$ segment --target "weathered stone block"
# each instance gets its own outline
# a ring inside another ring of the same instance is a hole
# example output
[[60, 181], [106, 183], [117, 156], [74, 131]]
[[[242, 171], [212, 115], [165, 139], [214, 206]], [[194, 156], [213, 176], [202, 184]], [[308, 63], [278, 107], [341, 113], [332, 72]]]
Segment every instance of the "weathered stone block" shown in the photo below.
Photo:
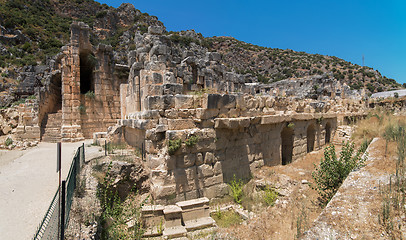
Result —
[[228, 190], [229, 188], [227, 184], [226, 183], [223, 183], [215, 185], [202, 189], [203, 195], [204, 196], [210, 199], [210, 198], [221, 197], [227, 195], [229, 190]]
[[221, 95], [217, 94], [208, 94], [206, 98], [204, 100], [203, 107], [207, 109], [218, 109], [219, 107], [219, 103], [221, 100]]
[[208, 164], [204, 164], [197, 167], [197, 173], [199, 178], [204, 178], [213, 176], [214, 174], [213, 168], [209, 165]]
[[204, 163], [204, 159], [202, 153], [197, 153], [196, 157], [197, 156], [195, 164], [197, 166], [202, 165]]
[[196, 126], [195, 122], [191, 119], [168, 119], [168, 129], [171, 130], [176, 130], [189, 129], [196, 128]]
[[165, 94], [169, 95], [168, 94], [172, 95], [181, 94], [183, 90], [183, 85], [179, 84], [175, 84], [169, 83], [171, 84], [167, 83], [169, 84], [164, 84], [163, 86], [163, 90], [164, 94]]
[[196, 154], [186, 154], [188, 155], [181, 156], [177, 158], [177, 167], [180, 168], [186, 168], [190, 167], [194, 165], [196, 161]]
[[144, 102], [143, 107], [144, 105], [144, 110], [153, 110], [164, 109], [164, 101], [162, 97], [163, 96], [148, 96], [143, 100]]
[[155, 26], [149, 26], [148, 29], [148, 33], [154, 35], [159, 35], [163, 34], [164, 30], [165, 32], [165, 27], [163, 26], [159, 26], [153, 25]]
[[218, 161], [214, 164], [213, 170], [215, 175], [223, 174], [222, 173], [222, 162]]
[[229, 109], [231, 108], [235, 108], [236, 106], [236, 96], [234, 95], [224, 94], [226, 95], [222, 95], [218, 102], [217, 108], [221, 108], [219, 109], [225, 108]]
[[144, 87], [143, 91], [146, 97], [147, 96], [159, 96], [163, 95], [163, 87], [164, 86], [160, 85], [151, 84]]
[[161, 157], [154, 157], [156, 156], [149, 155], [148, 157], [147, 164], [150, 169], [158, 168], [160, 166], [164, 164], [165, 164], [165, 158]]
[[211, 109], [197, 108], [196, 111], [196, 117], [200, 119], [209, 119], [217, 117], [217, 116], [219, 113], [219, 109]]
[[164, 84], [176, 84], [177, 82], [175, 76], [173, 72], [166, 72], [164, 76]]
[[211, 152], [206, 152], [204, 159], [205, 164], [213, 164], [215, 162], [215, 158], [213, 153]]
[[175, 107], [178, 109], [186, 109], [193, 108], [194, 106], [194, 97], [190, 95], [176, 95], [175, 98]]

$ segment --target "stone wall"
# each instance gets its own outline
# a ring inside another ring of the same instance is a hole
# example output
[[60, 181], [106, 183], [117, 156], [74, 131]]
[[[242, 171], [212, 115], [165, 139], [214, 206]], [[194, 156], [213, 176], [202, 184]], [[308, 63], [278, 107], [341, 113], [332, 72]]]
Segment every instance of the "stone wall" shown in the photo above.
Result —
[[[307, 141], [306, 137], [307, 127], [311, 124], [316, 125], [316, 120], [312, 119], [307, 120], [289, 119], [285, 121], [274, 123], [267, 123], [260, 118], [239, 118], [231, 119], [224, 118], [215, 120], [216, 128], [194, 128], [186, 130], [168, 130], [165, 134], [165, 138], [161, 140], [154, 135], [147, 134], [145, 142], [145, 150], [147, 154], [147, 163], [152, 171], [152, 181], [154, 197], [159, 201], [184, 200], [205, 196], [210, 198], [217, 197], [227, 194], [227, 183], [231, 181], [235, 175], [237, 179], [248, 179], [256, 169], [265, 165], [270, 166], [282, 164], [282, 157], [281, 130], [289, 124], [294, 124], [293, 131], [293, 143], [291, 161], [294, 161], [304, 156], [307, 152]], [[316, 150], [325, 145], [325, 126], [328, 121], [331, 125], [334, 133], [336, 118], [329, 118], [317, 123], [314, 144]], [[181, 148], [172, 155], [168, 154], [163, 154], [158, 149], [165, 148], [169, 140], [178, 140], [179, 138], [182, 142]], [[186, 144], [193, 136], [197, 137], [197, 144], [190, 146]]]
[[62, 59], [62, 110], [63, 114], [62, 133], [62, 141], [73, 141], [85, 138], [92, 138], [92, 134], [95, 132], [105, 131], [109, 126], [113, 126], [120, 117], [121, 112], [120, 93], [120, 84], [126, 82], [128, 77], [128, 70], [123, 67], [117, 66], [113, 64], [113, 52], [111, 46], [101, 45], [93, 47], [89, 40], [90, 28], [86, 25], [82, 23], [72, 23], [71, 44], [63, 48], [64, 52], [64, 56]]
[[18, 114], [19, 112], [18, 124], [16, 132], [16, 136], [17, 140], [40, 140], [40, 128], [38, 120], [38, 109], [39, 107], [37, 99], [29, 99], [24, 103], [18, 105]]
[[[178, 94], [147, 97], [146, 102], [147, 110], [126, 115], [126, 119], [119, 120], [119, 126], [124, 126], [125, 138], [130, 145], [140, 148], [144, 148], [146, 157], [146, 164], [151, 171], [151, 186], [154, 198], [159, 202], [165, 203], [202, 197], [218, 197], [227, 193], [227, 183], [235, 176], [240, 179], [246, 179], [250, 177], [253, 171], [265, 165], [270, 166], [289, 163], [303, 157], [307, 152], [319, 149], [331, 140], [337, 126], [337, 116], [339, 111], [347, 112], [348, 109], [357, 109], [362, 112], [363, 106], [356, 101], [344, 101], [339, 105], [333, 101], [315, 104], [314, 100], [305, 100], [301, 102], [294, 102], [289, 98], [277, 98], [270, 96], [257, 96], [238, 94], [204, 94], [200, 96]], [[284, 129], [291, 129], [292, 134], [288, 160], [283, 163], [282, 158], [284, 145], [282, 138]], [[169, 154], [169, 141], [181, 140], [181, 148]], [[195, 138], [196, 144], [190, 141]]]

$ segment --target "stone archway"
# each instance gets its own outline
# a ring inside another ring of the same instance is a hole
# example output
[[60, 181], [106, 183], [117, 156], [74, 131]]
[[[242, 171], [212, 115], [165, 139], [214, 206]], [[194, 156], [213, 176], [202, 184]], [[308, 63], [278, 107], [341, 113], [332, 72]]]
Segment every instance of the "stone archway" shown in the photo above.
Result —
[[325, 144], [329, 144], [331, 139], [331, 125], [328, 121], [325, 126]]
[[285, 126], [281, 133], [281, 143], [282, 141], [281, 149], [282, 165], [284, 165], [288, 164], [292, 162], [293, 152], [293, 140], [294, 132], [293, 128], [291, 128], [287, 126]]
[[307, 129], [307, 153], [312, 152], [314, 150], [315, 142], [315, 138], [316, 132], [314, 124], [310, 124]]

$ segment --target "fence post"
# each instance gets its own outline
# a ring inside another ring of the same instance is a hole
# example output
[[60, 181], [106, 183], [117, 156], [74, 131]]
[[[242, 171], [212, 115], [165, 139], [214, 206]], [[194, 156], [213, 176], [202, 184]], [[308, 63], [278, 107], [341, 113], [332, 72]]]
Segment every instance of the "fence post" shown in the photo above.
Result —
[[60, 215], [61, 229], [60, 227], [61, 235], [60, 233], [61, 238], [59, 239], [64, 240], [65, 221], [65, 209], [66, 191], [66, 180], [63, 180], [62, 183], [62, 189], [61, 200], [62, 198], [61, 205], [61, 217]]
[[[59, 203], [60, 205], [61, 199], [61, 166], [61, 142], [58, 142], [57, 145], [57, 172], [59, 172], [58, 190], [59, 192]], [[58, 211], [58, 217], [61, 213], [61, 210], [59, 205]], [[61, 226], [60, 219], [58, 219], [58, 229]]]
[[144, 160], [144, 147], [145, 139], [142, 143], [141, 150], [141, 154], [142, 156], [141, 157], [143, 162]]
[[82, 163], [86, 162], [85, 161], [85, 146], [83, 142], [82, 146], [82, 150], [83, 158]]
[[105, 139], [105, 156], [107, 156], [107, 141]]

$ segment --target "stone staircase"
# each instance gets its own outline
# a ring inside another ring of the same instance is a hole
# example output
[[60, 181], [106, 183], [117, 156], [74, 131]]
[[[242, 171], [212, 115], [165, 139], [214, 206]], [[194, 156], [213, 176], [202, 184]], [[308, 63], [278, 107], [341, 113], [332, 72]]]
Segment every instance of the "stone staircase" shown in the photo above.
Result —
[[[157, 205], [143, 206], [142, 211], [141, 209], [143, 224], [145, 228], [144, 237], [155, 237], [162, 236], [166, 239], [187, 239], [186, 237], [188, 233], [196, 230], [215, 226], [215, 221], [210, 216], [209, 199], [205, 197], [202, 198], [179, 202], [174, 205], [163, 206]], [[126, 223], [132, 228], [133, 224]]]
[[42, 122], [42, 127], [41, 132], [42, 130], [42, 136], [41, 140], [44, 142], [49, 142], [53, 143], [60, 142], [61, 140], [61, 134], [62, 114], [62, 110], [58, 110], [58, 112], [54, 113], [50, 113], [46, 114]]

